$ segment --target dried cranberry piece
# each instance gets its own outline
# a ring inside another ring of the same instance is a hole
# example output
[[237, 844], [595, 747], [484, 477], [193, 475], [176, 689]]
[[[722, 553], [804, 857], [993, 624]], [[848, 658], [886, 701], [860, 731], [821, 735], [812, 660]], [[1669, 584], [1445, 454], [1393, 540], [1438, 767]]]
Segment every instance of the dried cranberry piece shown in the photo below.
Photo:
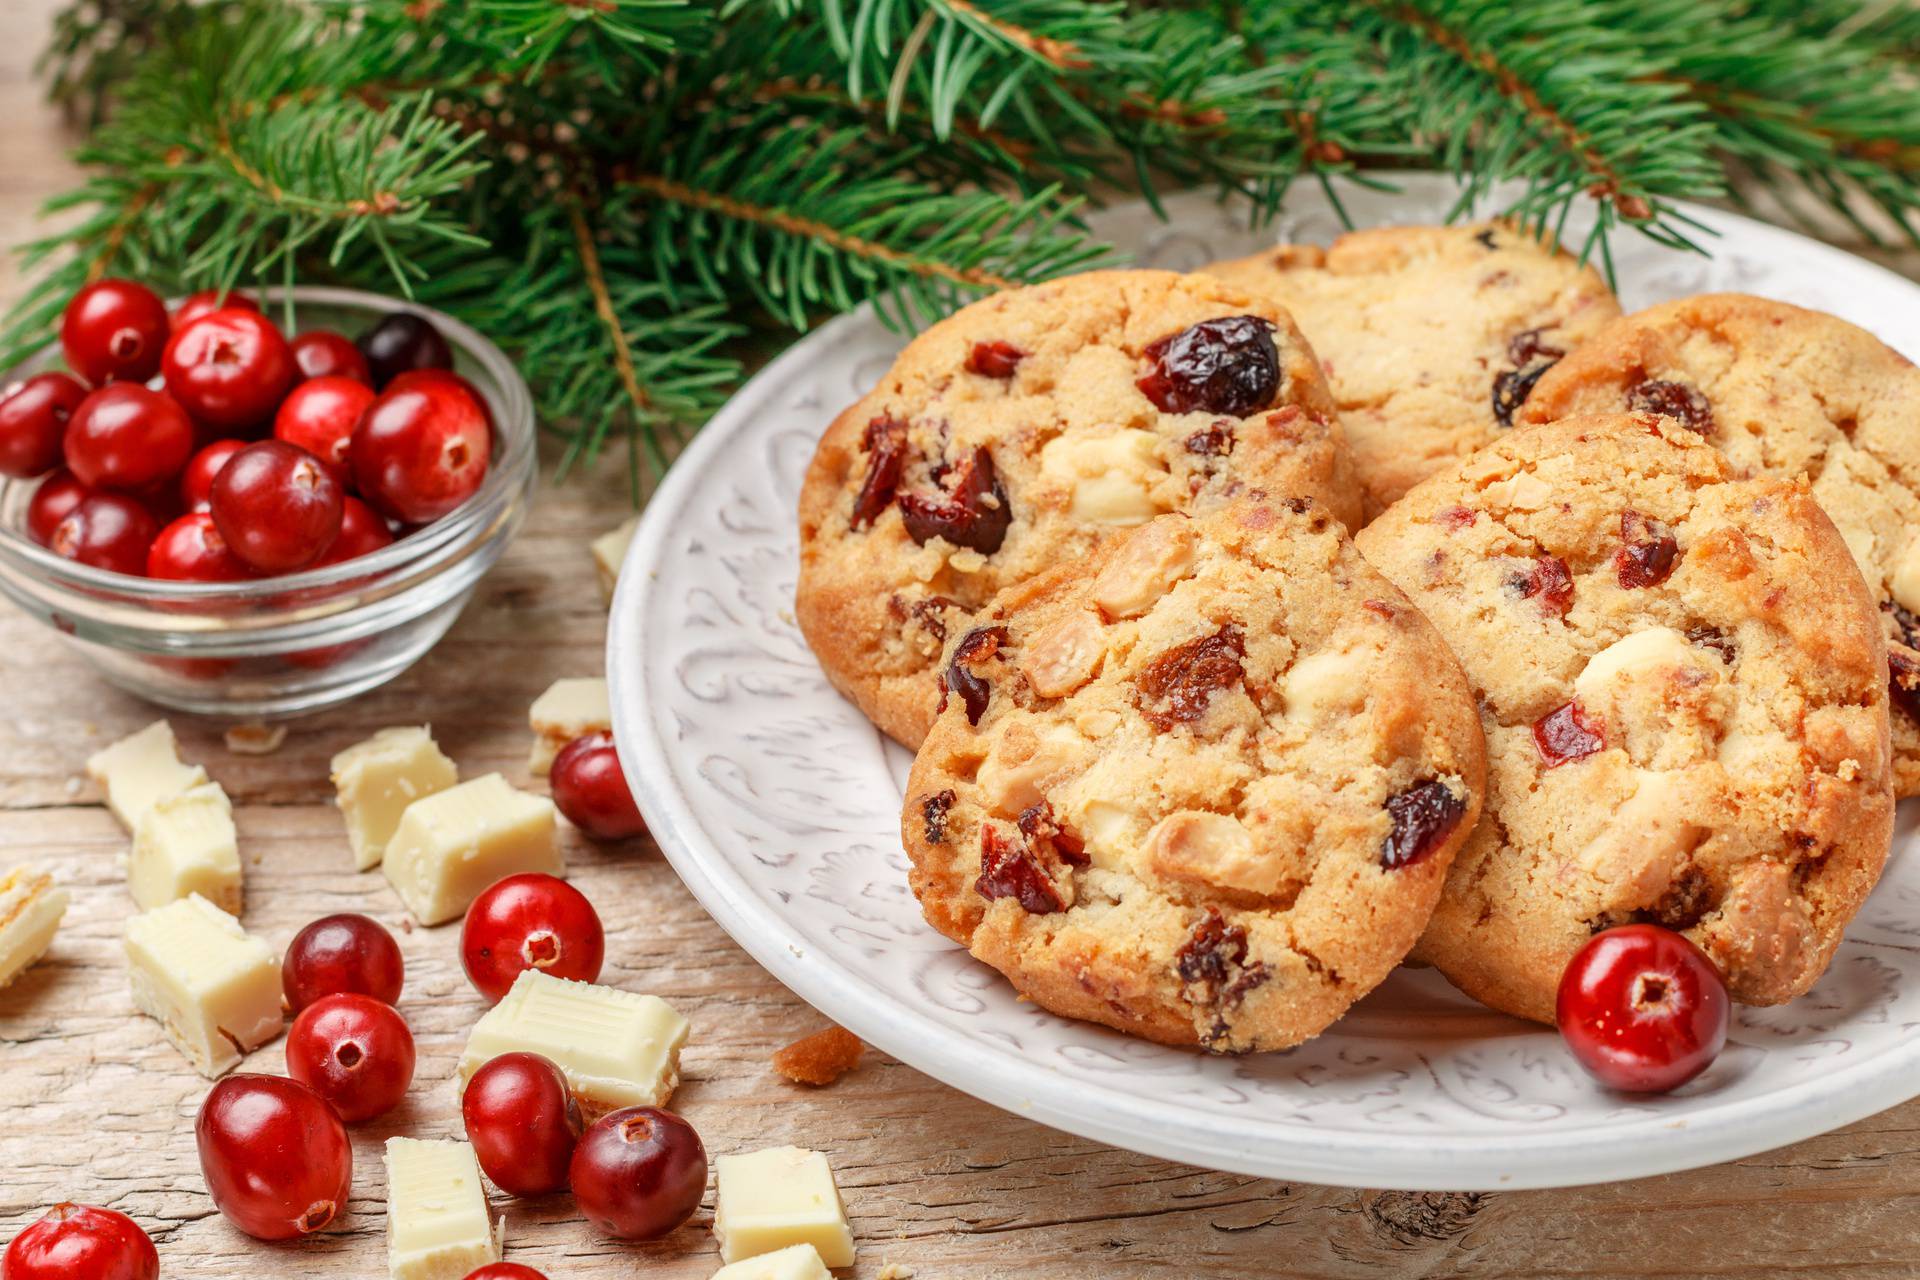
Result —
[[1670, 576], [1678, 555], [1677, 542], [1670, 527], [1660, 520], [1630, 509], [1622, 512], [1620, 524], [1623, 545], [1615, 554], [1615, 564], [1620, 587], [1627, 589], [1650, 587], [1662, 583]]
[[1220, 419], [1186, 437], [1182, 444], [1186, 452], [1207, 457], [1221, 457], [1231, 453], [1236, 442], [1236, 435], [1232, 421]]
[[[1249, 963], [1248, 936], [1243, 926], [1228, 923], [1217, 908], [1209, 906], [1175, 957], [1175, 970], [1185, 986], [1188, 1000], [1222, 1011], [1238, 1003], [1247, 993], [1269, 980], [1272, 971], [1262, 962]], [[1223, 1018], [1217, 1018], [1202, 1040], [1210, 1049], [1227, 1036], [1228, 1030]]]
[[1049, 914], [1066, 910], [1066, 903], [1057, 885], [1028, 850], [1008, 840], [997, 827], [989, 825], [982, 828], [981, 872], [975, 883], [976, 892], [989, 901], [1011, 897], [1025, 910], [1034, 914]]
[[1513, 575], [1507, 581], [1507, 587], [1520, 597], [1537, 599], [1544, 610], [1563, 617], [1570, 610], [1575, 587], [1569, 569], [1564, 560], [1554, 556], [1542, 555], [1536, 557], [1531, 568], [1526, 572]]
[[1489, 251], [1497, 249], [1493, 228], [1485, 228], [1475, 234], [1473, 238]]
[[1549, 713], [1533, 725], [1533, 737], [1547, 769], [1588, 757], [1604, 747], [1603, 726], [1587, 718], [1577, 702], [1569, 702]]
[[1391, 871], [1417, 863], [1432, 855], [1458, 825], [1466, 811], [1465, 801], [1437, 779], [1429, 779], [1388, 798], [1386, 804], [1392, 827], [1380, 854], [1381, 865]]
[[966, 370], [974, 374], [999, 379], [1010, 379], [1027, 353], [1010, 343], [1000, 340], [975, 343], [965, 363]]
[[924, 797], [921, 807], [925, 838], [929, 844], [944, 844], [947, 839], [947, 821], [948, 815], [957, 798], [952, 788]]
[[960, 696], [970, 725], [977, 725], [988, 705], [992, 691], [988, 682], [973, 671], [972, 665], [992, 658], [1009, 638], [1006, 627], [992, 626], [972, 629], [956, 646], [945, 672], [944, 683], [947, 690]]
[[1090, 859], [1086, 854], [1081, 836], [1059, 821], [1049, 802], [1043, 800], [1019, 814], [1017, 825], [1032, 848], [1043, 854], [1050, 854], [1066, 865], [1080, 867], [1090, 865]]
[[1229, 623], [1210, 635], [1199, 637], [1168, 650], [1149, 661], [1136, 678], [1135, 704], [1144, 716], [1158, 731], [1169, 732], [1175, 724], [1199, 719], [1206, 712], [1215, 691], [1232, 685], [1243, 677], [1244, 641], [1240, 628]]
[[1526, 401], [1536, 383], [1552, 365], [1550, 361], [1529, 368], [1504, 371], [1495, 377], [1491, 392], [1492, 412], [1499, 426], [1506, 429], [1512, 427], [1512, 416]]
[[1509, 340], [1507, 352], [1509, 361], [1517, 368], [1522, 368], [1537, 360], [1545, 359], [1550, 362], [1566, 355], [1566, 350], [1545, 341], [1540, 328], [1533, 328], [1518, 332]]
[[[998, 479], [990, 453], [980, 446], [957, 469], [957, 478], [949, 492], [937, 498], [909, 492], [899, 495], [898, 501], [906, 530], [916, 543], [922, 545], [937, 535], [954, 544], [990, 555], [999, 550], [1011, 521], [1011, 505]], [[936, 472], [936, 480], [944, 479], [945, 471]]]
[[869, 455], [868, 470], [854, 503], [850, 527], [858, 529], [871, 525], [894, 499], [906, 456], [906, 424], [883, 415], [871, 421], [864, 432], [862, 447]]
[[1688, 629], [1685, 633], [1686, 638], [1693, 644], [1716, 651], [1730, 666], [1737, 658], [1737, 649], [1734, 640], [1717, 627], [1703, 624]]
[[1204, 321], [1150, 344], [1143, 353], [1153, 366], [1136, 384], [1149, 400], [1163, 412], [1182, 413], [1200, 411], [1244, 417], [1271, 404], [1280, 385], [1280, 363], [1271, 323], [1258, 317], [1244, 315]]
[[1454, 532], [1474, 524], [1478, 517], [1478, 511], [1461, 505], [1452, 505], [1436, 513], [1436, 521], [1449, 531]]
[[1912, 718], [1920, 719], [1920, 657], [1909, 649], [1895, 647], [1889, 649], [1889, 692], [1892, 703]]
[[1675, 419], [1687, 428], [1703, 435], [1710, 434], [1714, 426], [1709, 400], [1696, 388], [1686, 383], [1660, 380], [1644, 380], [1628, 390], [1627, 406], [1630, 410], [1656, 413]]
[[1894, 633], [1890, 638], [1904, 644], [1911, 649], [1920, 650], [1920, 618], [1893, 601], [1883, 601], [1880, 608], [1888, 614], [1895, 629]]

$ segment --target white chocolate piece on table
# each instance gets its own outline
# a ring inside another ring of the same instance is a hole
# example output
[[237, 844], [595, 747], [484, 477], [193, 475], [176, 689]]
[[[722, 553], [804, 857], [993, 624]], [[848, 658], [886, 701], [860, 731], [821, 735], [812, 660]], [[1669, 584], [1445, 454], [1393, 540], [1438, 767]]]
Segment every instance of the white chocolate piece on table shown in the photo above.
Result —
[[529, 770], [536, 776], [547, 775], [558, 752], [575, 739], [586, 734], [611, 729], [611, 714], [607, 681], [601, 678], [564, 678], [554, 682], [530, 707], [529, 722], [535, 737], [529, 760]]
[[621, 567], [639, 524], [639, 516], [635, 515], [593, 540], [589, 546], [595, 563], [603, 598], [607, 603], [611, 603]]
[[237, 1065], [244, 1054], [275, 1038], [283, 1028], [280, 958], [265, 942], [246, 933], [236, 919], [196, 894], [135, 916], [127, 925], [125, 939], [133, 998], [138, 1009], [159, 1021], [167, 1037], [204, 1076], [216, 1078]]
[[717, 1205], [713, 1229], [724, 1261], [731, 1263], [799, 1244], [811, 1244], [828, 1267], [849, 1267], [855, 1260], [854, 1243], [843, 1204], [825, 1155], [790, 1146], [717, 1158]]
[[605, 986], [556, 978], [533, 968], [521, 972], [504, 998], [475, 1024], [456, 1070], [462, 1090], [477, 1069], [493, 1058], [509, 1052], [535, 1052], [559, 1065], [583, 1111], [592, 1116], [624, 1107], [664, 1105], [679, 1082], [679, 1055], [689, 1033], [689, 1022], [663, 1000]]
[[455, 786], [459, 778], [454, 764], [435, 743], [428, 727], [387, 727], [369, 739], [336, 753], [331, 763], [331, 776], [345, 821], [357, 871], [365, 871], [380, 863], [386, 847], [407, 807], [415, 801]]
[[522, 873], [563, 874], [565, 864], [555, 837], [557, 812], [551, 800], [515, 789], [498, 774], [488, 774], [418, 800], [407, 807], [385, 851], [382, 870], [419, 924], [435, 925], [461, 917], [481, 892], [505, 876]]
[[109, 809], [130, 833], [137, 830], [140, 819], [157, 800], [184, 792], [209, 781], [202, 767], [184, 764], [178, 759], [176, 738], [169, 722], [161, 720], [89, 757], [85, 771], [105, 792]]
[[68, 905], [69, 895], [55, 884], [50, 873], [38, 865], [29, 863], [17, 866], [0, 878], [0, 988], [4, 988], [44, 955], [49, 948]]
[[419, 1140], [395, 1137], [387, 1139], [384, 1156], [388, 1179], [387, 1230], [389, 1269], [391, 1280], [462, 1280], [473, 1270], [502, 1258], [505, 1219], [492, 1220], [475, 1152], [468, 1143], [455, 1140]]
[[711, 1280], [833, 1280], [816, 1247], [810, 1244], [800, 1244], [728, 1264], [715, 1273]]
[[136, 831], [128, 866], [128, 888], [140, 909], [148, 911], [197, 893], [231, 915], [239, 916], [242, 903], [242, 870], [230, 801], [218, 784], [210, 783], [157, 801], [141, 819]]

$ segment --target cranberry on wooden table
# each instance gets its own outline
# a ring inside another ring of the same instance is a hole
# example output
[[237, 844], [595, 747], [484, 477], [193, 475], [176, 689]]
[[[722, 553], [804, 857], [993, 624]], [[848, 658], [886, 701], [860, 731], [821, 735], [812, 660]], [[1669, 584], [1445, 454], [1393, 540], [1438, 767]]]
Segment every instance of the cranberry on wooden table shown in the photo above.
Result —
[[611, 733], [600, 731], [577, 737], [558, 753], [551, 767], [550, 780], [553, 799], [564, 816], [588, 836], [598, 840], [618, 840], [641, 834], [646, 828], [622, 770]]
[[575, 1150], [570, 1167], [570, 1181], [578, 1207], [591, 1223], [610, 1236], [622, 1239], [651, 1239], [664, 1235], [685, 1222], [700, 1205], [707, 1182], [708, 1161], [702, 1142], [693, 1127], [674, 1113], [653, 1107], [631, 1107], [605, 1115], [585, 1132]]
[[19, 479], [35, 478], [57, 467], [62, 462], [65, 433], [70, 417], [89, 394], [83, 385], [64, 373], [53, 372], [33, 376], [0, 400], [0, 474]]
[[1637, 924], [1608, 929], [1587, 942], [1565, 969], [1557, 992], [1556, 1021], [1565, 1042], [1581, 1065], [1606, 1085], [1624, 1092], [1665, 1092], [1688, 1082], [1709, 1066], [1724, 1046], [1731, 1019], [1730, 998], [1714, 963], [1684, 935], [1655, 925]]
[[366, 383], [342, 376], [324, 376], [306, 380], [293, 388], [274, 415], [273, 436], [299, 447], [325, 462], [342, 484], [350, 482], [347, 453], [352, 434], [367, 406], [374, 400], [374, 392]]
[[377, 511], [408, 524], [424, 524], [450, 513], [481, 487], [491, 459], [491, 424], [483, 398], [455, 374], [401, 380], [370, 403], [353, 433], [349, 454], [357, 490]]
[[57, 523], [48, 540], [48, 547], [57, 555], [97, 568], [135, 576], [145, 575], [150, 550], [159, 532], [159, 524], [147, 506], [129, 495], [100, 491], [86, 496]]
[[604, 931], [596, 910], [581, 892], [559, 878], [541, 873], [526, 873], [505, 877], [481, 893], [468, 910], [461, 932], [461, 961], [472, 984], [491, 1003], [498, 1003], [522, 971], [536, 968], [553, 977], [590, 982], [598, 977], [604, 958]]
[[62, 317], [61, 344], [67, 364], [81, 379], [96, 386], [117, 380], [142, 383], [160, 370], [171, 323], [162, 299], [144, 286], [130, 280], [104, 279], [80, 289], [68, 304]]
[[372, 386], [372, 376], [366, 358], [355, 344], [339, 333], [326, 330], [310, 330], [292, 337], [290, 344], [299, 376], [306, 379], [329, 377], [345, 377]]
[[198, 422], [223, 430], [247, 428], [267, 423], [295, 378], [295, 367], [289, 345], [276, 326], [259, 312], [229, 307], [203, 315], [178, 329], [166, 348], [162, 365], [167, 389]]
[[150, 1238], [130, 1217], [111, 1209], [63, 1202], [17, 1235], [0, 1258], [0, 1280], [158, 1280], [159, 1270], [158, 1254]]
[[171, 318], [173, 331], [177, 331], [202, 316], [224, 309], [234, 309], [259, 312], [259, 303], [249, 295], [240, 291], [224, 292], [210, 289], [196, 292], [188, 296], [173, 313]]
[[410, 370], [431, 369], [451, 369], [453, 365], [452, 351], [444, 338], [426, 317], [413, 312], [395, 312], [385, 317], [359, 339], [359, 348], [366, 360], [376, 386], [383, 388], [395, 377]]
[[351, 1187], [352, 1149], [341, 1119], [323, 1099], [298, 1081], [273, 1076], [239, 1073], [216, 1082], [199, 1109], [195, 1130], [201, 1168], [215, 1207], [243, 1232], [263, 1240], [288, 1240], [321, 1231], [346, 1209]]
[[182, 473], [180, 485], [180, 498], [188, 512], [205, 511], [210, 507], [212, 485], [215, 478], [233, 456], [247, 445], [247, 441], [235, 439], [220, 439], [206, 444], [191, 457]]
[[515, 1052], [495, 1057], [474, 1072], [462, 1096], [462, 1116], [466, 1132], [487, 1177], [508, 1194], [529, 1198], [553, 1193], [568, 1187], [570, 1162], [583, 1128], [582, 1119], [562, 1071], [550, 1060], [535, 1053]]
[[71, 414], [62, 442], [68, 468], [88, 486], [133, 490], [146, 490], [181, 473], [194, 449], [194, 426], [181, 406], [170, 396], [135, 383], [113, 383], [87, 396]]
[[322, 997], [301, 1011], [288, 1033], [285, 1051], [289, 1074], [324, 1099], [347, 1124], [360, 1123], [385, 1114], [401, 1101], [413, 1078], [417, 1051], [407, 1023], [391, 1005], [362, 994], [336, 994]]
[[62, 520], [90, 494], [91, 490], [64, 466], [48, 474], [36, 488], [28, 503], [26, 521], [29, 537], [42, 546], [50, 546], [55, 529]]
[[282, 969], [283, 990], [288, 1004], [296, 1014], [323, 997], [335, 994], [360, 994], [391, 1004], [398, 1000], [404, 983], [404, 961], [400, 948], [387, 930], [367, 916], [348, 913], [325, 917], [308, 924], [295, 937], [284, 954]]
[[544, 1273], [523, 1264], [507, 1262], [499, 1262], [485, 1265], [469, 1273], [463, 1280], [548, 1280]]
[[360, 558], [392, 544], [395, 540], [384, 519], [355, 497], [347, 496], [343, 501], [340, 531], [326, 552], [310, 567], [319, 568]]
[[163, 528], [149, 549], [146, 567], [147, 577], [165, 580], [208, 583], [245, 581], [255, 576], [251, 568], [234, 555], [207, 512], [197, 512], [181, 516]]
[[236, 453], [216, 477], [210, 495], [211, 515], [237, 556], [263, 573], [286, 573], [308, 567], [328, 550], [341, 529], [343, 501], [342, 487], [325, 465], [311, 454], [284, 441], [271, 440], [252, 443]]

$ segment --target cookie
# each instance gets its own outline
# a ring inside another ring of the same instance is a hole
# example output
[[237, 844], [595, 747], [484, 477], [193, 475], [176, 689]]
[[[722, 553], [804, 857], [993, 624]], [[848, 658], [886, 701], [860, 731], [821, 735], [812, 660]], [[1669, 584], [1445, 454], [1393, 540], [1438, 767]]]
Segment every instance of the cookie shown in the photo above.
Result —
[[1890, 645], [1895, 783], [1900, 796], [1920, 794], [1920, 369], [1866, 331], [1827, 314], [1747, 295], [1726, 294], [1695, 297], [1656, 306], [1617, 320], [1542, 378], [1516, 421], [1529, 424], [1581, 413], [1642, 409], [1672, 415], [1724, 452], [1743, 473], [1810, 477], [1812, 495], [1837, 525], [1880, 604]]
[[1066, 565], [1000, 594], [946, 648], [944, 706], [912, 769], [902, 821], [914, 889], [930, 922], [1047, 1009], [1160, 1041], [1227, 1052], [1284, 1048], [1317, 1034], [1390, 973], [1419, 934], [1481, 803], [1485, 757], [1476, 714], [1461, 670], [1428, 622], [1357, 554], [1330, 512], [1304, 499], [1258, 496], [1194, 517], [1172, 514], [1115, 539], [1084, 564]]
[[1779, 1004], [1807, 990], [1825, 969], [1847, 923], [1874, 884], [1888, 851], [1893, 817], [1883, 637], [1877, 608], [1840, 534], [1801, 481], [1748, 477], [1688, 428], [1654, 414], [1584, 416], [1519, 431], [1417, 487], [1357, 538], [1361, 553], [1411, 597], [1458, 654], [1479, 699], [1489, 758], [1487, 805], [1413, 954], [1436, 965], [1461, 989], [1494, 1008], [1550, 1023], [1564, 965], [1595, 932], [1627, 922], [1653, 922], [1682, 932], [1714, 959], [1736, 1001]]
[[1500, 437], [1540, 373], [1620, 312], [1598, 272], [1504, 224], [1488, 222], [1447, 227], [1388, 227], [1348, 233], [1326, 248], [1294, 244], [1205, 269], [1252, 292], [1268, 294], [1290, 311], [1320, 357], [1339, 408], [1363, 494], [1363, 521], [1372, 519], [1421, 479]]
[[886, 732], [911, 748], [924, 737], [939, 699], [935, 672], [942, 647], [999, 590], [1092, 550], [1103, 537], [1167, 512], [1206, 510], [1251, 487], [1316, 499], [1343, 521], [1358, 517], [1357, 493], [1329, 393], [1311, 351], [1282, 310], [1219, 281], [1154, 271], [1095, 272], [988, 297], [934, 326], [910, 343], [875, 390], [841, 415], [826, 431], [805, 479], [800, 502], [801, 560], [797, 620], [830, 680]]

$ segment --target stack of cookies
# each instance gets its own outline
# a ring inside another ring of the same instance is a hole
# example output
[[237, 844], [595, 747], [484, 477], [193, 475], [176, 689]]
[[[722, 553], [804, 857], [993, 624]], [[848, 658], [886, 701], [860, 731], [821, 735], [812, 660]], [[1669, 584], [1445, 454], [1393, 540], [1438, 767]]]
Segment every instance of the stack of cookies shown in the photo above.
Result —
[[1697, 297], [1624, 316], [1597, 273], [1500, 223], [1353, 233], [1327, 249], [1288, 247], [1198, 273], [1102, 271], [994, 296], [927, 330], [823, 437], [803, 488], [798, 618], [828, 677], [884, 731], [916, 751], [901, 827], [925, 917], [1045, 1008], [1160, 1041], [1229, 1052], [1285, 1048], [1319, 1033], [1410, 956], [1491, 1007], [1551, 1023], [1560, 972], [1596, 932], [1644, 921], [1684, 933], [1713, 960], [1736, 1001], [1773, 1005], [1808, 990], [1887, 858], [1895, 797], [1920, 791], [1920, 371], [1868, 334], [1832, 317], [1753, 297]]

